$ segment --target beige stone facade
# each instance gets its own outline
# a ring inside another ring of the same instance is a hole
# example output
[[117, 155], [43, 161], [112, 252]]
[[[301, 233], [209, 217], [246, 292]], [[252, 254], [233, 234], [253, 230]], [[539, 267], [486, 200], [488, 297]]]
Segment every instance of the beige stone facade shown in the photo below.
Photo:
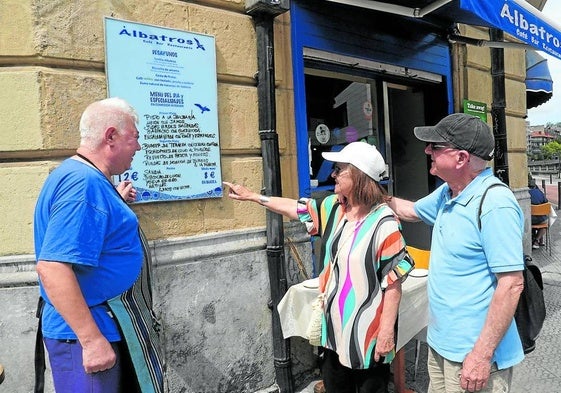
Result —
[[[524, 49], [504, 49], [505, 60], [506, 120], [510, 185], [514, 189], [527, 187], [527, 163], [525, 135], [525, 117], [527, 113], [526, 104], [525, 76], [526, 74]], [[456, 56], [455, 61], [457, 65], [455, 79], [455, 111], [461, 111], [462, 99], [468, 99], [486, 103], [489, 111], [492, 104], [492, 84], [490, 48], [456, 44], [455, 51]], [[489, 40], [489, 30], [470, 26], [462, 25], [460, 34], [482, 40]], [[492, 126], [490, 113], [487, 120]]]
[[[89, 102], [106, 97], [103, 18], [107, 16], [212, 35], [216, 37], [219, 122], [223, 178], [244, 183], [254, 188], [260, 188], [262, 180], [255, 80], [257, 69], [255, 29], [251, 18], [244, 13], [244, 1], [203, 1], [196, 4], [179, 1], [150, 0], [141, 4], [133, 1], [113, 2], [109, 1], [81, 2], [60, 0], [42, 1], [4, 1], [0, 5], [0, 13], [9, 16], [0, 36], [0, 86], [4, 93], [0, 98], [0, 116], [3, 122], [0, 137], [0, 168], [12, 181], [3, 189], [4, 197], [0, 213], [4, 217], [13, 217], [14, 221], [5, 221], [0, 227], [0, 255], [33, 253], [31, 222], [35, 197], [48, 171], [74, 152], [79, 142], [77, 126], [81, 112]], [[133, 206], [150, 239], [161, 239], [264, 225], [264, 212], [255, 206], [242, 206], [225, 199], [162, 203], [155, 203]], [[296, 196], [295, 138], [290, 43], [290, 17], [287, 13], [278, 18], [275, 27], [277, 123], [285, 195]], [[525, 67], [523, 50], [507, 49], [505, 53], [507, 104], [506, 110], [511, 187], [516, 188], [526, 186], [526, 166], [525, 143]], [[459, 110], [463, 98], [484, 102], [490, 107], [492, 99], [489, 49], [456, 44], [455, 109]], [[463, 25], [464, 33], [473, 38], [489, 39], [487, 30]], [[18, 214], [13, 213], [13, 206], [18, 206]]]
[[[71, 155], [79, 143], [78, 124], [81, 113], [88, 103], [106, 97], [106, 82], [104, 72], [104, 41], [103, 18], [107, 16], [212, 35], [216, 39], [219, 122], [223, 178], [245, 183], [254, 188], [261, 188], [260, 140], [258, 135], [257, 98], [255, 77], [257, 70], [255, 29], [251, 17], [245, 14], [243, 1], [203, 1], [196, 4], [179, 1], [151, 0], [147, 2], [123, 1], [68, 1], [60, 0], [40, 1], [27, 0], [1, 2], [0, 14], [5, 16], [0, 39], [0, 86], [4, 93], [0, 97], [0, 115], [2, 122], [0, 137], [0, 170], [11, 180], [3, 190], [4, 196], [0, 214], [15, 220], [4, 220], [0, 228], [0, 255], [33, 253], [32, 230], [33, 202], [50, 168], [54, 167], [63, 159]], [[264, 225], [264, 211], [256, 207], [242, 207], [225, 199], [168, 203], [164, 205], [153, 203], [133, 207], [150, 239], [161, 239]], [[294, 194], [294, 138], [289, 20], [286, 15], [276, 23], [277, 64], [277, 104], [279, 141], [285, 182], [283, 187], [287, 194]]]

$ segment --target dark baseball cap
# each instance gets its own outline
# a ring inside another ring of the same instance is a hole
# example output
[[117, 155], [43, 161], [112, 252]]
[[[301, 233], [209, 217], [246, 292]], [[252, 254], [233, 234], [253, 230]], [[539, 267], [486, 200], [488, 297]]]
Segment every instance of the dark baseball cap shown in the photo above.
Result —
[[469, 153], [488, 161], [493, 159], [495, 143], [492, 131], [488, 124], [483, 121], [478, 117], [462, 113], [449, 114], [434, 126], [422, 126], [414, 128], [414, 134], [420, 140], [425, 142], [444, 143], [449, 144], [458, 149], [468, 151]]

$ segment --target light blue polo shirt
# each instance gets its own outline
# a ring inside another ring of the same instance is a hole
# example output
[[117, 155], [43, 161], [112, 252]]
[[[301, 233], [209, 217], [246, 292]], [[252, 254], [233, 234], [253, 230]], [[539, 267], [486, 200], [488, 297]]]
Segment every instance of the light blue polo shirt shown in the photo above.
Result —
[[[419, 218], [433, 227], [428, 283], [429, 321], [427, 336], [428, 344], [442, 356], [450, 361], [462, 362], [467, 354], [472, 350], [486, 319], [489, 306], [497, 284], [496, 273], [524, 270], [522, 238], [524, 230], [524, 218], [522, 210], [510, 189], [506, 187], [494, 187], [486, 194], [481, 215], [482, 230], [478, 228], [479, 204], [484, 191], [489, 185], [500, 182], [492, 173], [491, 168], [486, 168], [456, 198], [451, 198], [450, 189], [446, 183], [427, 196], [416, 202], [414, 208]], [[508, 368], [520, 362], [525, 357], [514, 319], [492, 357], [499, 369]]]

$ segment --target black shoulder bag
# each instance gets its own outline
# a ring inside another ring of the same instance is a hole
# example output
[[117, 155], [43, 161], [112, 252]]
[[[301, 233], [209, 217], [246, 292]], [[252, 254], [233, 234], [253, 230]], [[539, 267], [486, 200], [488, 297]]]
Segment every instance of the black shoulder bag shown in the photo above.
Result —
[[[524, 288], [520, 296], [519, 302], [514, 316], [518, 331], [522, 342], [524, 353], [527, 354], [531, 352], [535, 349], [535, 342], [542, 328], [546, 315], [546, 310], [543, 292], [543, 283], [541, 271], [536, 265], [531, 264], [532, 258], [528, 255], [524, 255], [525, 268], [523, 272]], [[481, 198], [479, 209], [478, 222], [479, 230], [481, 230], [481, 215], [483, 202], [488, 190], [496, 186], [507, 186], [502, 183], [496, 183], [488, 187]]]

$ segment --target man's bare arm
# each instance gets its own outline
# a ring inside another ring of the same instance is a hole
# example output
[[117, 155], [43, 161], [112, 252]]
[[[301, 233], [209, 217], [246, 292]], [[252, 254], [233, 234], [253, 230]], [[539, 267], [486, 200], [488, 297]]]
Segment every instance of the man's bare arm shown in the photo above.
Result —
[[86, 303], [71, 265], [66, 263], [48, 261], [38, 261], [36, 269], [50, 302], [61, 315], [77, 336], [83, 349], [83, 364], [86, 372], [90, 373], [107, 370], [115, 365], [116, 355], [110, 344], [100, 331]]
[[388, 198], [387, 203], [390, 207], [397, 215], [401, 220], [411, 222], [416, 222], [420, 221], [420, 220], [416, 213], [414, 209], [414, 202], [392, 196]]
[[470, 391], [477, 391], [483, 389], [487, 384], [490, 375], [491, 361], [494, 353], [498, 345], [512, 322], [519, 298], [524, 286], [522, 271], [513, 272], [497, 274], [498, 281], [496, 289], [491, 301], [486, 320], [479, 337], [471, 351], [464, 360], [461, 375], [461, 387]]

